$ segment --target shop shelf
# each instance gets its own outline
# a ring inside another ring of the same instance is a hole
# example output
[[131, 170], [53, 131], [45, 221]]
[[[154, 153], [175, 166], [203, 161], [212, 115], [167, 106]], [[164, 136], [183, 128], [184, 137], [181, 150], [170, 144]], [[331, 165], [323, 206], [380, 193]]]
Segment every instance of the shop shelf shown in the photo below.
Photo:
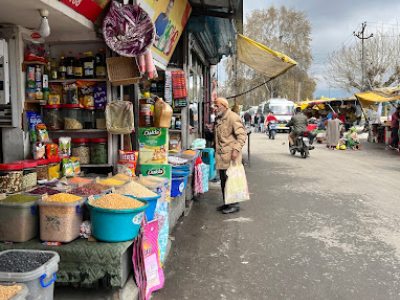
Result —
[[79, 166], [87, 168], [93, 168], [98, 167], [96, 168], [106, 167], [110, 167], [113, 165], [109, 164], [82, 164]]
[[170, 129], [169, 132], [175, 133], [179, 133], [183, 130], [177, 129]]
[[81, 79], [75, 78], [77, 79], [72, 79], [56, 80], [49, 80], [49, 83], [68, 83], [78, 81], [76, 80], [83, 81], [100, 82], [105, 82], [108, 80], [99, 78], [88, 79], [88, 78]]
[[50, 132], [67, 133], [77, 133], [81, 132], [90, 133], [96, 133], [107, 132], [107, 130], [105, 129], [76, 129], [72, 129], [68, 130], [47, 130]]

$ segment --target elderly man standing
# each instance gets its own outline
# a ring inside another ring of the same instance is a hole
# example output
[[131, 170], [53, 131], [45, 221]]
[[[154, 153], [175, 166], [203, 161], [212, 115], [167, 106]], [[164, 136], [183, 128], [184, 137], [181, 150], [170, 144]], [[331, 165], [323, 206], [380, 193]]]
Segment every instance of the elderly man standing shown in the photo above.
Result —
[[[224, 202], [225, 202], [225, 185], [228, 178], [226, 172], [230, 165], [231, 161], [236, 161], [241, 163], [242, 157], [241, 152], [247, 138], [247, 134], [239, 115], [230, 110], [228, 101], [224, 98], [218, 98], [214, 101], [216, 116], [215, 129], [216, 167], [219, 171]], [[225, 214], [237, 212], [240, 210], [239, 203], [234, 203], [232, 204], [219, 206], [217, 210]]]

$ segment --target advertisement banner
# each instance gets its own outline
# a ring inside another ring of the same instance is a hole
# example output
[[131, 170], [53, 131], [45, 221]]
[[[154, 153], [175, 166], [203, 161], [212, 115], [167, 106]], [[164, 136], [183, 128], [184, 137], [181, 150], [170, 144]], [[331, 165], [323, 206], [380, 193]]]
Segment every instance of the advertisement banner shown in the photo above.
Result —
[[167, 66], [178, 42], [181, 35], [189, 18], [192, 8], [187, 0], [138, 0], [137, 3], [149, 14], [155, 25], [156, 35], [152, 50], [153, 58], [165, 67]]

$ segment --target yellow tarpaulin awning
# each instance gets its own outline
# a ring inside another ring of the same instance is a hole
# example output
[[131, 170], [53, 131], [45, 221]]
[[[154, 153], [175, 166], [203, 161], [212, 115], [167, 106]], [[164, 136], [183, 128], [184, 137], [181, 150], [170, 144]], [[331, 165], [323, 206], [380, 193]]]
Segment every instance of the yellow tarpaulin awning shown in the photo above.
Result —
[[266, 46], [238, 33], [237, 40], [237, 52], [239, 60], [255, 70], [266, 75], [269, 79], [274, 78], [282, 74], [292, 67], [298, 64], [297, 62], [285, 55], [271, 49]]
[[379, 103], [395, 101], [400, 100], [400, 87], [394, 87], [392, 88], [382, 88], [370, 91], [358, 93], [355, 94], [356, 97], [364, 107], [372, 106], [376, 103]]

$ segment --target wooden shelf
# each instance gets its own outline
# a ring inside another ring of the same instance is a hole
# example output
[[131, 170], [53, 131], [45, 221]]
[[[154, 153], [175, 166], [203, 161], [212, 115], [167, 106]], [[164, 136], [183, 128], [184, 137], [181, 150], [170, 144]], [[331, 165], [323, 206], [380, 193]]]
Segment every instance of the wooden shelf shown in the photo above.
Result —
[[92, 79], [85, 78], [83, 79], [72, 79], [54, 80], [49, 80], [49, 83], [68, 83], [78, 81], [95, 82], [107, 82], [107, 79], [94, 78]]

